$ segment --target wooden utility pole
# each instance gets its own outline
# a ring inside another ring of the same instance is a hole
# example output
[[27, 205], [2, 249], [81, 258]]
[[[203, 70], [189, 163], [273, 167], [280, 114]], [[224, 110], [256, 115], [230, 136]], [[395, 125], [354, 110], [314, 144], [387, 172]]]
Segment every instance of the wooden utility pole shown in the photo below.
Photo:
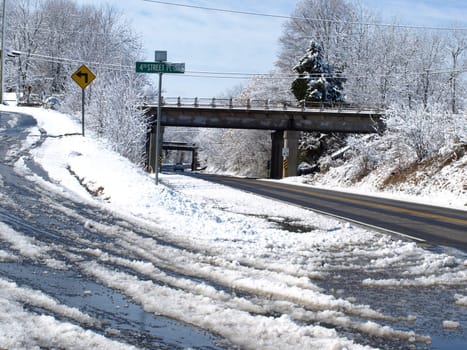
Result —
[[2, 16], [1, 45], [0, 62], [1, 60], [0, 69], [0, 104], [3, 104], [4, 99], [3, 101], [4, 95], [3, 97], [4, 89], [4, 73], [5, 51], [5, 42], [6, 14], [5, 16], [6, 10], [6, 0], [3, 0], [2, 5]]

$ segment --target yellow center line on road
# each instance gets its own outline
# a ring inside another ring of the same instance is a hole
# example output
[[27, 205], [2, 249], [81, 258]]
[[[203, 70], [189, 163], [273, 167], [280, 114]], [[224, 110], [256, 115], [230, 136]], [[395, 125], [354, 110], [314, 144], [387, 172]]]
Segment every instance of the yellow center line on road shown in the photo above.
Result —
[[[396, 206], [371, 202], [361, 199], [355, 199], [342, 197], [330, 194], [318, 193], [315, 192], [311, 193], [307, 190], [296, 187], [290, 187], [284, 188], [279, 184], [265, 181], [261, 183], [265, 186], [277, 189], [288, 190], [291, 192], [319, 197], [329, 199], [337, 200], [343, 202], [352, 203], [374, 208], [378, 208], [400, 213], [403, 213], [442, 221], [464, 225], [467, 225], [467, 219], [463, 219], [455, 218], [440, 214], [428, 213], [412, 209], [401, 208]], [[251, 180], [237, 178], [237, 179], [232, 178], [231, 182], [238, 182], [251, 183]]]

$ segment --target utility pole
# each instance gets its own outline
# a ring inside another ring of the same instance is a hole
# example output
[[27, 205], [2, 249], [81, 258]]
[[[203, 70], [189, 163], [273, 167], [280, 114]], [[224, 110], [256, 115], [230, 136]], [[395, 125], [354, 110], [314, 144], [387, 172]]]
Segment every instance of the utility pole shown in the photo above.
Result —
[[1, 60], [0, 69], [0, 104], [3, 104], [3, 96], [4, 90], [3, 92], [4, 80], [4, 73], [5, 51], [5, 46], [6, 18], [5, 11], [6, 13], [6, 0], [3, 0], [2, 5], [2, 23], [1, 44], [1, 55], [0, 62]]

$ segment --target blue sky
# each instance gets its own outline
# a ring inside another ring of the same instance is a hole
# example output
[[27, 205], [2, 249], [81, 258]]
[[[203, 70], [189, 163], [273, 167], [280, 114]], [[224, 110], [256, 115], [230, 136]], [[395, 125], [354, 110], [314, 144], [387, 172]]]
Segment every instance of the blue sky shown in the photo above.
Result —
[[[167, 50], [169, 62], [186, 62], [186, 72], [193, 71], [259, 73], [266, 73], [272, 69], [279, 49], [278, 39], [281, 34], [285, 19], [215, 12], [197, 9], [177, 7], [140, 0], [123, 1], [119, 0], [77, 0], [78, 3], [109, 4], [121, 10], [132, 24], [135, 31], [140, 34], [145, 47], [144, 60], [152, 61], [154, 57], [154, 50]], [[445, 26], [456, 25], [460, 27], [467, 27], [467, 0], [361, 0], [364, 4], [373, 9], [389, 22], [396, 16], [402, 24], [429, 26]], [[231, 79], [191, 77], [190, 74], [180, 75], [165, 74], [163, 82], [164, 95], [168, 97], [212, 97], [217, 96], [244, 82], [243, 80]], [[230, 0], [165, 0], [168, 2], [252, 12], [286, 15], [290, 15], [295, 8], [296, 0], [238, 0], [234, 2]]]
[[467, 27], [467, 2], [464, 0], [361, 0], [367, 6], [382, 14], [383, 18], [390, 19], [394, 17], [398, 18], [400, 23], [425, 26], [450, 26]]

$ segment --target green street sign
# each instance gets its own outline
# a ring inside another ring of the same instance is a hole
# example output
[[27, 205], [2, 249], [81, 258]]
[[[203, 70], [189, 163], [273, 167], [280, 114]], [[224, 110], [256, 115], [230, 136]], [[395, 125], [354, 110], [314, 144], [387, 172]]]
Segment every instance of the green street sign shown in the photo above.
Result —
[[136, 62], [136, 73], [185, 73], [185, 63], [181, 63], [159, 62]]

